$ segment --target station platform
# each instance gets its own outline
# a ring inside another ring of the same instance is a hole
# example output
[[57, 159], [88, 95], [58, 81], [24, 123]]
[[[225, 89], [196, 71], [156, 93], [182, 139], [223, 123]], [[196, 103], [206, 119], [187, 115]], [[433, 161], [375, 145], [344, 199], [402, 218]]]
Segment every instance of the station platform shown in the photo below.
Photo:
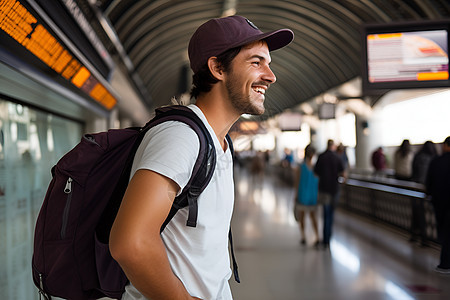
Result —
[[[383, 299], [450, 299], [450, 276], [437, 273], [433, 271], [439, 260], [439, 249], [435, 247], [424, 247], [417, 243], [409, 243], [409, 236], [402, 232], [380, 222], [368, 219], [340, 208], [336, 209], [332, 240], [329, 250], [316, 249], [310, 221], [306, 218], [307, 245], [301, 245], [299, 229], [293, 215], [293, 207], [294, 189], [269, 172], [258, 178], [250, 175], [247, 169], [242, 168], [235, 171], [236, 202], [232, 225], [236, 253], [241, 280], [240, 285], [230, 280], [234, 299], [253, 300], [335, 299], [339, 300], [358, 299], [370, 300]], [[322, 221], [320, 208], [318, 212], [319, 230]]]

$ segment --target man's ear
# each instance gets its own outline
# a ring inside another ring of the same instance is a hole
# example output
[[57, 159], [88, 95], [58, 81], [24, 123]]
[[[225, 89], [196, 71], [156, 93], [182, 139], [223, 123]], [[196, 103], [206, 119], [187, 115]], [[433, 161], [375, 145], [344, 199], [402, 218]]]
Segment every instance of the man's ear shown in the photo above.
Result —
[[210, 57], [208, 60], [208, 66], [210, 71], [214, 78], [215, 78], [218, 80], [223, 80], [223, 70], [221, 64], [218, 62], [217, 57]]

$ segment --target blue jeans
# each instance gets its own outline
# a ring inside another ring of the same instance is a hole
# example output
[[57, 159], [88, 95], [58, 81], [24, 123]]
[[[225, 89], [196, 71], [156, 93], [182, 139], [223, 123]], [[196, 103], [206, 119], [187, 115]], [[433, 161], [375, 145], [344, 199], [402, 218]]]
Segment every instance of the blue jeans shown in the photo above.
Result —
[[331, 199], [330, 203], [326, 204], [323, 205], [323, 244], [325, 245], [329, 245], [332, 234], [333, 221], [334, 217], [334, 213], [335, 207], [337, 203], [339, 193], [335, 193], [337, 194], [331, 195]]

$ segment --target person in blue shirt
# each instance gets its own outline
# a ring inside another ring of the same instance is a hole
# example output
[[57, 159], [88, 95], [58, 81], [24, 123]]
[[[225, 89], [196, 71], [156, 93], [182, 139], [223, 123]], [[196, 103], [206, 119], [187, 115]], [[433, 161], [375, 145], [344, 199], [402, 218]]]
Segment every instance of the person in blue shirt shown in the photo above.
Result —
[[315, 242], [315, 246], [319, 245], [319, 238], [318, 227], [316, 217], [318, 189], [318, 180], [313, 171], [313, 165], [312, 160], [316, 152], [315, 148], [309, 145], [305, 149], [305, 154], [304, 161], [300, 164], [299, 171], [299, 177], [295, 208], [295, 216], [297, 221], [298, 219], [301, 235], [301, 244], [306, 245], [305, 226], [304, 218], [306, 213], [309, 213], [312, 223], [316, 239]]

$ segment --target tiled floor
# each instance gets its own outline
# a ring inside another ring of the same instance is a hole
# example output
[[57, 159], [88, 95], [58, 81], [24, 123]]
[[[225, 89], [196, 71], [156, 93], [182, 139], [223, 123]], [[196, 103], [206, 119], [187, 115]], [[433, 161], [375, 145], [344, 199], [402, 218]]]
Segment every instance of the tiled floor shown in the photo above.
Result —
[[[300, 237], [299, 230], [292, 213], [294, 190], [278, 181], [275, 176], [266, 176], [260, 180], [249, 177], [245, 170], [236, 170], [236, 204], [232, 227], [242, 284], [231, 283], [234, 299], [242, 300], [345, 299], [371, 300], [376, 299], [450, 299], [450, 276], [440, 275], [432, 271], [438, 262], [439, 250], [432, 248], [424, 248], [408, 242], [408, 237], [379, 224], [340, 210], [336, 211], [333, 239], [329, 250], [318, 250], [313, 247], [312, 231], [308, 229], [308, 243], [305, 247], [299, 243]], [[311, 229], [311, 224], [307, 222], [307, 226]]]

